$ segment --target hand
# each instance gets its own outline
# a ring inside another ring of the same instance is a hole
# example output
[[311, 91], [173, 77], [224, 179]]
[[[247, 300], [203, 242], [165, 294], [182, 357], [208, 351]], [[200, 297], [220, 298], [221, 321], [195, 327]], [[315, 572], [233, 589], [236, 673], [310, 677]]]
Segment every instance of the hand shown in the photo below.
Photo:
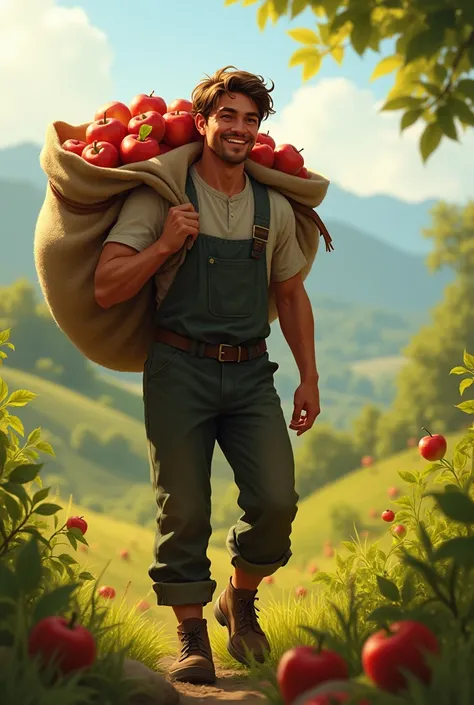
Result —
[[199, 215], [195, 210], [191, 202], [170, 208], [166, 219], [160, 239], [163, 246], [172, 254], [180, 250], [188, 237], [191, 236], [194, 241], [199, 233]]
[[315, 381], [302, 382], [297, 389], [294, 396], [294, 409], [292, 418], [289, 427], [293, 430], [297, 430], [297, 437], [312, 427], [315, 420], [320, 413], [320, 401], [318, 383], [315, 379]]

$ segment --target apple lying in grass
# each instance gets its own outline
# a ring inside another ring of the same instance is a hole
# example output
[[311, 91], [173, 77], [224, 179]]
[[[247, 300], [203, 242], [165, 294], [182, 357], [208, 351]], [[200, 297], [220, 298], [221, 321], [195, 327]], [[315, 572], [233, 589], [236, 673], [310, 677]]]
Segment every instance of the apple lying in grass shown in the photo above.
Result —
[[398, 488], [394, 487], [390, 487], [388, 491], [388, 495], [390, 498], [394, 498], [398, 497], [399, 493], [399, 492]]
[[143, 600], [138, 603], [138, 607], [139, 611], [143, 612], [149, 610], [150, 608], [150, 604], [145, 600]]
[[112, 586], [101, 586], [98, 591], [98, 594], [102, 597], [106, 599], [114, 599], [116, 595], [116, 591], [115, 590]]
[[325, 682], [333, 680], [347, 680], [349, 676], [347, 664], [341, 656], [334, 651], [327, 649], [318, 650], [310, 646], [298, 646], [286, 651], [280, 659], [277, 668], [277, 680], [280, 691], [286, 705], [291, 705], [299, 695]]
[[77, 616], [75, 612], [70, 620], [60, 616], [49, 616], [38, 621], [31, 630], [28, 637], [28, 652], [31, 657], [38, 657], [47, 663], [55, 660], [60, 671], [65, 674], [90, 666], [95, 662], [96, 654], [96, 644], [93, 635], [84, 627], [76, 623]]
[[120, 552], [120, 554], [121, 558], [125, 560], [129, 560], [130, 556], [129, 551], [126, 549], [122, 549]]
[[274, 584], [274, 577], [271, 575], [267, 576], [266, 575], [263, 579], [264, 582], [271, 585], [272, 584]]
[[318, 564], [312, 563], [309, 567], [308, 572], [311, 574], [315, 574], [319, 569], [317, 565]]
[[303, 586], [298, 586], [295, 591], [295, 593], [298, 598], [302, 598], [306, 596], [307, 594], [307, 588]]

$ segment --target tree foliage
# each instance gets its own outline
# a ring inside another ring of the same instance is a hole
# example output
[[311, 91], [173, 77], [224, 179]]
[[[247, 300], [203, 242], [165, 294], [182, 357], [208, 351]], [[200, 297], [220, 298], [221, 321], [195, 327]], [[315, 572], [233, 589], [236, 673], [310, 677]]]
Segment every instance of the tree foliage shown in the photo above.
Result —
[[474, 79], [471, 74], [474, 67], [474, 0], [226, 0], [226, 6], [242, 1], [243, 6], [258, 4], [257, 23], [262, 31], [269, 20], [275, 24], [283, 15], [294, 19], [308, 8], [313, 9], [316, 19], [315, 28], [301, 27], [289, 30], [288, 34], [301, 45], [290, 58], [290, 67], [302, 66], [302, 81], [307, 81], [318, 73], [325, 58], [330, 57], [339, 64], [343, 63], [346, 50], [351, 46], [361, 57], [370, 50], [383, 53], [388, 45], [393, 46], [393, 53], [382, 56], [373, 73], [372, 80], [393, 73], [394, 83], [381, 110], [401, 111], [400, 127], [402, 131], [419, 121], [425, 124], [418, 144], [424, 163], [444, 139], [459, 140], [463, 132], [474, 125]]

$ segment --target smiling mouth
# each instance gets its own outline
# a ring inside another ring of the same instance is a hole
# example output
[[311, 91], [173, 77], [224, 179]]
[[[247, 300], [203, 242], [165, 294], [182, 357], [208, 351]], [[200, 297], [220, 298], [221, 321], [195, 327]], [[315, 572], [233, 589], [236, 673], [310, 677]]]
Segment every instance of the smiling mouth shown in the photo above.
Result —
[[230, 144], [238, 146], [245, 146], [248, 142], [247, 140], [236, 138], [224, 138], [224, 140]]

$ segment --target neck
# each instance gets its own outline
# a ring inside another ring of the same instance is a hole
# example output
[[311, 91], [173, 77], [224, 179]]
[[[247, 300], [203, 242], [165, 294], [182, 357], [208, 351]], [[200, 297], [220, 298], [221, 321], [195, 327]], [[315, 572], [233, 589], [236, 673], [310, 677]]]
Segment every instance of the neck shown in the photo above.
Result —
[[195, 164], [197, 172], [202, 179], [211, 187], [231, 197], [241, 192], [245, 186], [244, 163], [234, 165], [224, 161], [205, 145], [201, 157]]

